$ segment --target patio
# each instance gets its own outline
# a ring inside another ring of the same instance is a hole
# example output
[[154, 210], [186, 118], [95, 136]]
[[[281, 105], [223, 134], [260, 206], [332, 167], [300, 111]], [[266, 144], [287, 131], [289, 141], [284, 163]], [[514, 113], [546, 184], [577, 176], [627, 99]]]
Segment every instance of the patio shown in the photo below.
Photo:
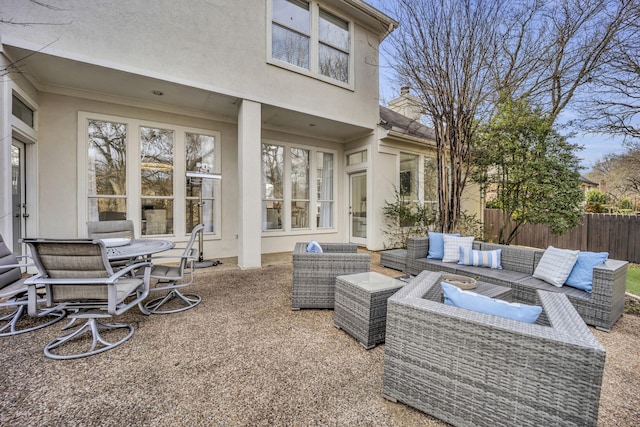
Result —
[[[137, 328], [134, 337], [119, 348], [89, 358], [67, 361], [54, 361], [44, 357], [41, 347], [59, 333], [57, 325], [37, 332], [3, 339], [0, 358], [4, 373], [0, 393], [0, 424], [5, 426], [44, 425], [226, 425], [322, 425], [439, 426], [445, 424], [404, 405], [391, 403], [381, 396], [381, 387], [384, 344], [367, 351], [353, 338], [333, 326], [333, 310], [291, 310], [291, 253], [263, 256], [263, 269], [242, 271], [235, 264], [235, 259], [223, 259], [223, 265], [198, 271], [192, 290], [202, 296], [203, 302], [195, 309], [171, 315], [147, 317], [132, 309], [120, 318], [132, 322]], [[640, 360], [636, 354], [640, 344], [640, 316], [626, 314], [618, 321], [610, 333], [592, 330], [607, 351], [599, 417], [600, 426], [636, 426], [640, 417]], [[395, 277], [402, 274], [379, 266], [379, 254], [372, 253], [372, 270]]]

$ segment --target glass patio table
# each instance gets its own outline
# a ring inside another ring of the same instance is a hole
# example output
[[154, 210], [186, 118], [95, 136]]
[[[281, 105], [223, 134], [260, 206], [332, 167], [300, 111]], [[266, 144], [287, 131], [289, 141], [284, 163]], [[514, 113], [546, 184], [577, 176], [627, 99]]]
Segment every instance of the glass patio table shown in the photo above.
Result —
[[156, 253], [166, 251], [174, 248], [175, 243], [171, 241], [158, 239], [132, 239], [129, 243], [118, 246], [107, 247], [107, 253], [109, 261], [131, 259], [139, 257], [147, 258]]

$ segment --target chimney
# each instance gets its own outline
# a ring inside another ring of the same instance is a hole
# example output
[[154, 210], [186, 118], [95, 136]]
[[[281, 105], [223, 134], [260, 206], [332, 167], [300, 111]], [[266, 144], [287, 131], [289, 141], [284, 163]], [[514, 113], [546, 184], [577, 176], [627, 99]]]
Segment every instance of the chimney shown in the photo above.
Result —
[[606, 184], [605, 180], [600, 180], [598, 188], [603, 194], [606, 194]]
[[388, 103], [388, 108], [395, 112], [400, 114], [414, 121], [419, 122], [423, 111], [419, 98], [411, 94], [409, 86], [403, 86], [400, 90], [400, 96], [392, 100]]

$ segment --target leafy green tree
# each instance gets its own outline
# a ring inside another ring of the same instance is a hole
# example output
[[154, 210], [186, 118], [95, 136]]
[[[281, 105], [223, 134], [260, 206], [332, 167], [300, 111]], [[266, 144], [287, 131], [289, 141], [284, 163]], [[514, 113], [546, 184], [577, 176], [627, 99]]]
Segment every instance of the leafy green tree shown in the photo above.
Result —
[[385, 218], [386, 228], [383, 232], [387, 237], [388, 243], [384, 244], [386, 248], [405, 248], [406, 244], [407, 238], [413, 236], [425, 236], [429, 230], [433, 229], [436, 222], [437, 211], [429, 205], [416, 204], [408, 201], [396, 187], [395, 192], [395, 198], [393, 202], [385, 201], [385, 205], [383, 208], [383, 214]]
[[605, 206], [608, 202], [608, 196], [599, 190], [589, 190], [586, 195], [586, 200], [585, 211], [592, 213], [601, 213], [605, 212]]
[[629, 198], [625, 196], [620, 201], [617, 206], [620, 212], [621, 213], [625, 213], [630, 214], [633, 210], [633, 204]]
[[486, 190], [496, 191], [496, 205], [503, 213], [503, 224], [498, 237], [500, 243], [510, 244], [524, 224], [546, 224], [553, 233], [561, 234], [577, 226], [581, 220], [583, 195], [579, 182], [579, 160], [573, 152], [580, 147], [570, 143], [553, 129], [552, 121], [538, 109], [532, 107], [526, 99], [512, 100], [507, 98], [499, 103], [497, 112], [477, 136], [474, 159], [475, 167], [470, 176]]

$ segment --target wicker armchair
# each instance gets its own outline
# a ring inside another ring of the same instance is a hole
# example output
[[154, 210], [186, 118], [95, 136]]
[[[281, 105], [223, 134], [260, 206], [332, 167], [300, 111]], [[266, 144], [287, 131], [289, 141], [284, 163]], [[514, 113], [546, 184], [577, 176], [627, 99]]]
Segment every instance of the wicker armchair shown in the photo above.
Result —
[[606, 351], [591, 333], [565, 295], [538, 290], [538, 302], [543, 308], [543, 314], [535, 325], [442, 304], [441, 272], [424, 272], [389, 299], [388, 306], [382, 394], [388, 399], [404, 403], [456, 426], [536, 426], [547, 425], [596, 426]]
[[304, 308], [319, 308], [334, 309], [335, 281], [336, 276], [366, 272], [370, 271], [370, 255], [366, 253], [357, 253], [357, 245], [350, 243], [321, 243], [323, 253], [314, 253], [306, 252], [307, 243], [298, 242], [295, 246], [292, 256], [293, 264], [292, 309], [296, 310]]

